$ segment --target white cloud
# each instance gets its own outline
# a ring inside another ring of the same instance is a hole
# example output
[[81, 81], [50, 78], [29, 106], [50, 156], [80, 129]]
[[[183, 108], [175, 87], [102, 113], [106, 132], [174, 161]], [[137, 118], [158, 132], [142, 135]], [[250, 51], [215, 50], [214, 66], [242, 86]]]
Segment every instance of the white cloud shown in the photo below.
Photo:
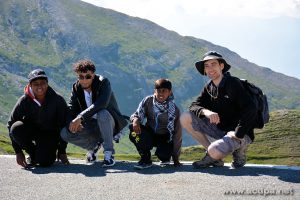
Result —
[[300, 27], [298, 22], [300, 21], [300, 0], [82, 0], [98, 6], [108, 8], [133, 16], [150, 20], [168, 29], [185, 36], [192, 36], [203, 39], [228, 48], [236, 52], [247, 59], [262, 66], [266, 66], [278, 71], [300, 78], [300, 71], [298, 59], [296, 55], [289, 59], [289, 63], [281, 58], [282, 53], [274, 55], [271, 49], [276, 49], [275, 53], [289, 49], [293, 52], [300, 52], [299, 41]]

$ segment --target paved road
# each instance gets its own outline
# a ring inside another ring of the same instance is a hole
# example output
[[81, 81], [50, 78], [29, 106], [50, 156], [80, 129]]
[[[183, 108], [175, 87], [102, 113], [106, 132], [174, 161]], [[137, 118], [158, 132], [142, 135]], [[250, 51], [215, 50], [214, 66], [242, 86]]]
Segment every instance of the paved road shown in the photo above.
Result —
[[[113, 168], [107, 169], [102, 169], [99, 162], [92, 165], [88, 165], [82, 160], [71, 160], [72, 164], [68, 166], [64, 166], [58, 163], [49, 168], [37, 168], [30, 170], [21, 169], [15, 162], [15, 156], [0, 156], [0, 200], [12, 199], [17, 200], [37, 199], [41, 200], [46, 199], [83, 199], [87, 200], [92, 199], [101, 199], [105, 200], [114, 199], [118, 200], [123, 199], [139, 199], [143, 200], [160, 199], [168, 200], [219, 199], [278, 199], [282, 200], [287, 199], [300, 199], [300, 167], [292, 167], [294, 168], [255, 165], [249, 165], [240, 169], [231, 169], [228, 164], [222, 168], [212, 168], [197, 170], [193, 169], [190, 163], [186, 163], [181, 167], [175, 170], [172, 166], [166, 167], [160, 167], [158, 164], [152, 168], [147, 169], [142, 171], [133, 169], [134, 162], [123, 162], [119, 161]], [[227, 192], [237, 192], [241, 194], [224, 194]]]

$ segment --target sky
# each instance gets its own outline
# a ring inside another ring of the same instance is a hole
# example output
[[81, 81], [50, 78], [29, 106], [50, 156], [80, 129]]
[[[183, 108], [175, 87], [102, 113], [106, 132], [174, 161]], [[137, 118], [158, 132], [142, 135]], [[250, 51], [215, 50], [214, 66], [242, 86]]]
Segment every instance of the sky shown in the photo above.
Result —
[[[138, 17], [149, 20], [165, 28], [176, 32], [183, 36], [191, 36], [202, 39], [227, 48], [237, 53], [242, 57], [260, 66], [267, 67], [277, 72], [300, 79], [300, 64], [298, 60], [300, 57], [300, 0], [197, 0], [83, 0], [84, 1], [102, 7], [111, 9], [134, 17]], [[203, 55], [199, 55], [199, 60], [202, 56]]]

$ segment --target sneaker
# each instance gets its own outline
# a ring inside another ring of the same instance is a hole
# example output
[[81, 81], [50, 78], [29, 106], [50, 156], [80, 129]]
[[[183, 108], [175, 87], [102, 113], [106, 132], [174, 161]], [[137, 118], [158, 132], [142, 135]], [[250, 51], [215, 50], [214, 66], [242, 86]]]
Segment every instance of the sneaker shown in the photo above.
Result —
[[148, 168], [152, 167], [152, 161], [150, 160], [146, 161], [142, 159], [136, 164], [138, 165], [134, 165], [135, 170], [136, 169], [141, 169], [139, 170]]
[[232, 154], [233, 156], [233, 160], [231, 164], [232, 167], [234, 168], [238, 168], [243, 167], [246, 163], [247, 160], [246, 155], [247, 145], [244, 145], [246, 146], [240, 148], [240, 149], [235, 150]]
[[115, 165], [115, 163], [114, 156], [113, 156], [111, 151], [104, 151], [104, 159], [102, 165], [102, 167], [110, 167]]
[[171, 165], [171, 164], [170, 160], [166, 160], [168, 161], [162, 161], [160, 162], [160, 166], [166, 166]]
[[26, 158], [26, 162], [27, 164], [25, 168], [25, 169], [29, 169], [34, 168], [37, 164], [35, 160], [31, 158], [33, 157], [30, 156]]
[[101, 148], [101, 144], [99, 141], [96, 146], [95, 146], [93, 150], [89, 150], [86, 155], [86, 162], [89, 163], [93, 163], [97, 161], [98, 154], [98, 150]]
[[218, 160], [214, 159], [208, 155], [208, 153], [206, 153], [206, 154], [200, 161], [196, 161], [193, 163], [193, 167], [197, 169], [200, 168], [204, 168], [212, 166], [216, 167], [220, 167], [224, 166], [224, 164], [223, 160]]
[[36, 149], [36, 147], [34, 143], [32, 143], [29, 148], [30, 149], [25, 150], [28, 155], [30, 155], [26, 158], [26, 162], [27, 164], [25, 168], [26, 169], [30, 169], [36, 166], [37, 165], [35, 153]]
[[69, 165], [70, 163], [68, 159], [67, 154], [57, 154], [57, 161], [59, 161], [63, 164], [65, 165]]

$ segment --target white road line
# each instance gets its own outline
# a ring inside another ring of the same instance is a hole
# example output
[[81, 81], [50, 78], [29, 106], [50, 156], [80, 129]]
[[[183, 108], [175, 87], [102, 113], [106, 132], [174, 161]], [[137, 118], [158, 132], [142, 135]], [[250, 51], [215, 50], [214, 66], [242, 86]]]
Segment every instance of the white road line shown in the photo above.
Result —
[[[276, 165], [258, 164], [246, 164], [245, 166], [247, 167], [262, 168], [276, 169], [289, 170], [296, 170], [300, 171], [300, 166], [292, 166], [280, 165]], [[0, 159], [1, 157], [8, 158], [15, 158], [15, 155], [0, 155]], [[75, 161], [76, 163], [78, 160], [78, 163], [85, 162], [84, 160], [80, 159], [76, 159], [70, 158], [71, 161]], [[190, 161], [181, 161], [181, 163], [186, 165], [190, 165], [193, 163]], [[230, 167], [231, 165], [231, 163], [225, 163], [225, 166]], [[127, 162], [137, 162], [135, 161], [124, 161]], [[122, 162], [121, 160], [117, 160], [117, 162]], [[155, 164], [159, 164], [159, 162], [155, 162]]]

